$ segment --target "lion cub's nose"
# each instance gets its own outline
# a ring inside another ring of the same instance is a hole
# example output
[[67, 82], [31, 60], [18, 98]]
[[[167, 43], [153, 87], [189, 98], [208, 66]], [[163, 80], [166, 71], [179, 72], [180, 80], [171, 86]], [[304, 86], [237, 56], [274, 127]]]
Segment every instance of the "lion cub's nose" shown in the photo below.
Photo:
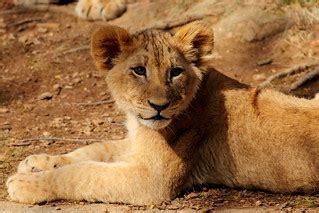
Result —
[[161, 111], [166, 109], [170, 104], [170, 102], [164, 103], [165, 104], [160, 103], [162, 104], [158, 103], [153, 103], [150, 101], [148, 101], [149, 105], [157, 111]]

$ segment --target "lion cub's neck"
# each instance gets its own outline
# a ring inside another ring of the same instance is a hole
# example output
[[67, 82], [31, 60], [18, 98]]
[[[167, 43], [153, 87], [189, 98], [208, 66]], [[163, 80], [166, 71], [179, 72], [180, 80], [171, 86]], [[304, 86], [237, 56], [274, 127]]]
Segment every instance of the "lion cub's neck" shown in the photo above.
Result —
[[135, 139], [137, 130], [141, 124], [140, 124], [135, 116], [130, 113], [127, 113], [126, 116], [126, 127], [128, 131], [128, 136], [130, 140], [130, 141], [134, 141]]

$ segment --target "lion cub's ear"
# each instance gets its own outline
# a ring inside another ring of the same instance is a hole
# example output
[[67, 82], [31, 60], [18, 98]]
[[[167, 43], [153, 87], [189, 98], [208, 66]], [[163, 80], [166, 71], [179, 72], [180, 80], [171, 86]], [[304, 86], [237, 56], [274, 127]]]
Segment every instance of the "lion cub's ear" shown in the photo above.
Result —
[[124, 47], [129, 45], [130, 39], [130, 35], [125, 29], [115, 26], [108, 25], [100, 28], [94, 32], [91, 41], [91, 54], [93, 58], [98, 69], [103, 70], [110, 70], [114, 65], [115, 60], [118, 55], [123, 51]]
[[202, 65], [205, 62], [210, 58], [214, 45], [214, 36], [213, 32], [211, 28], [207, 23], [200, 21], [196, 21], [191, 23], [184, 26], [177, 31], [174, 36], [176, 40], [176, 44], [180, 50], [184, 53], [186, 59], [193, 63], [194, 63], [198, 66]]

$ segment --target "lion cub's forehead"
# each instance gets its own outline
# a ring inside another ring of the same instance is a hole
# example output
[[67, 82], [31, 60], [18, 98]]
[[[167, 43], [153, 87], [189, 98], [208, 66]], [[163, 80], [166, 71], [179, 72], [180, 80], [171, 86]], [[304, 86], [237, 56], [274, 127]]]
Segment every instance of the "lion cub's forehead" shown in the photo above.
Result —
[[172, 36], [173, 35], [168, 32], [166, 32], [155, 30], [145, 30], [134, 35], [133, 38], [135, 40], [145, 48], [152, 49], [152, 48], [156, 48], [163, 49], [171, 47]]
[[156, 63], [159, 66], [163, 65], [163, 63], [168, 62], [172, 63], [172, 60], [177, 57], [176, 56], [178, 51], [176, 47], [174, 45], [174, 40], [172, 35], [168, 32], [159, 31], [153, 30], [147, 30], [142, 32], [141, 32], [133, 36], [134, 43], [138, 44], [137, 45], [137, 48], [146, 51], [149, 57], [150, 58], [154, 59], [152, 61]]

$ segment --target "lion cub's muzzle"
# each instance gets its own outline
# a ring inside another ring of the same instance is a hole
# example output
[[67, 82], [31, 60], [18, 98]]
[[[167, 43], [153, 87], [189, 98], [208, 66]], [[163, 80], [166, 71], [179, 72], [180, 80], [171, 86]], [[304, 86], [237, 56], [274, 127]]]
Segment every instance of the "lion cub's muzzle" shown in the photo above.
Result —
[[163, 117], [165, 116], [161, 115], [161, 112], [169, 107], [170, 103], [171, 102], [167, 102], [163, 104], [157, 104], [153, 103], [150, 101], [148, 101], [149, 105], [158, 112], [157, 113], [155, 116], [148, 118], [144, 119], [147, 120], [167, 120], [170, 118]]
[[140, 118], [142, 123], [147, 126], [156, 129], [163, 128], [168, 125], [171, 121], [171, 117], [166, 115], [167, 114], [163, 112], [167, 109], [168, 109], [171, 104], [172, 103], [167, 101], [163, 103], [157, 103], [150, 101], [148, 101], [148, 103], [151, 108], [156, 111], [156, 112], [155, 116], [154, 114], [148, 117], [144, 115], [144, 116], [139, 115], [139, 119]]

